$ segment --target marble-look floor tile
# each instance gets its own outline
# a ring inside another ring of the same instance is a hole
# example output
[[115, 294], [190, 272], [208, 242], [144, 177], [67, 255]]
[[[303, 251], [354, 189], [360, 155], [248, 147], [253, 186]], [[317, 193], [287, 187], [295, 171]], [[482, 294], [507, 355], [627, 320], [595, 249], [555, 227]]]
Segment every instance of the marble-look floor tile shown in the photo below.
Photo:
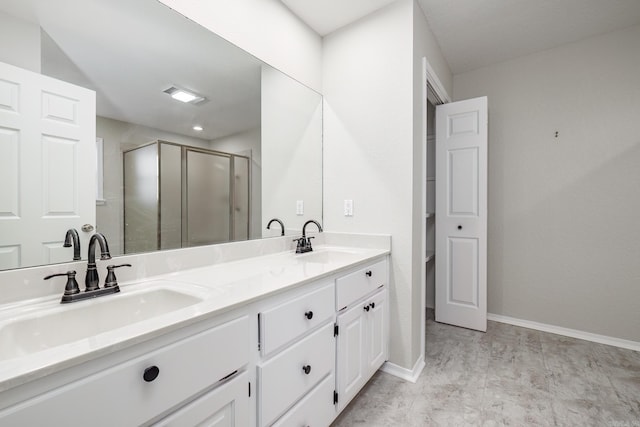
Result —
[[517, 345], [500, 341], [495, 341], [493, 345], [487, 373], [487, 387], [500, 388], [505, 381], [511, 384], [546, 392], [549, 392], [549, 380], [545, 366], [542, 350], [540, 345], [525, 344]]
[[481, 426], [553, 426], [555, 423], [551, 400], [548, 395], [538, 392], [528, 392], [521, 390], [517, 397], [512, 395], [506, 397], [502, 397], [498, 394], [491, 396], [490, 392], [486, 394], [483, 403]]
[[640, 353], [489, 321], [487, 333], [483, 333], [434, 322], [432, 313], [428, 313], [425, 368], [415, 385], [381, 372], [377, 373], [334, 422], [333, 426], [413, 427], [448, 426], [569, 426], [640, 427]]
[[407, 413], [413, 401], [419, 395], [417, 385], [405, 381], [379, 371], [373, 377], [341, 414], [341, 420], [337, 420], [333, 425], [346, 426], [373, 426], [408, 425]]
[[608, 401], [599, 401], [588, 399], [579, 399], [569, 400], [559, 399], [552, 402], [554, 415], [557, 426], [581, 426], [588, 427], [613, 426], [618, 425], [635, 427], [633, 423], [638, 423], [640, 420], [631, 412], [629, 408], [619, 403]]

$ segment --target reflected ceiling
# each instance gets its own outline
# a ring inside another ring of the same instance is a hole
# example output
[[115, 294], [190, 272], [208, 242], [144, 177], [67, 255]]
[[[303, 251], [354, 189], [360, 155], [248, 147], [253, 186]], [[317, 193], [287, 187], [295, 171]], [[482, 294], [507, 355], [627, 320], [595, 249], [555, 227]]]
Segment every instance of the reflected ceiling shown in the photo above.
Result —
[[[42, 52], [43, 74], [90, 88], [98, 92], [98, 115], [210, 140], [258, 127], [260, 123], [260, 74], [261, 62], [219, 38], [211, 36], [210, 32], [188, 20], [176, 20], [175, 12], [159, 3], [149, 8], [149, 2], [118, 0], [106, 2], [88, 0], [83, 2], [83, 17], [73, 14], [75, 0], [3, 0], [3, 9], [11, 14], [41, 25], [43, 32]], [[174, 85], [204, 95], [208, 100], [198, 105], [184, 104], [173, 99], [163, 91]], [[120, 64], [123, 72], [113, 73], [113, 64]], [[205, 129], [198, 133], [191, 128], [197, 123]], [[86, 54], [92, 51], [102, 52], [100, 56]], [[85, 34], [82, 38], [76, 37], [78, 33]]]

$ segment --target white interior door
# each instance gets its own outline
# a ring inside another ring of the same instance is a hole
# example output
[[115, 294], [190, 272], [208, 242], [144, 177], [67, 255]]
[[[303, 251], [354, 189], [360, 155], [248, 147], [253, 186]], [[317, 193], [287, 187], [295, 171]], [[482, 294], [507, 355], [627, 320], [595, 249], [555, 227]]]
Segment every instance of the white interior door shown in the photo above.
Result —
[[438, 105], [436, 109], [436, 302], [435, 310], [436, 321], [486, 332], [487, 294], [486, 262], [487, 254], [487, 133], [488, 120], [486, 96], [474, 99]]
[[0, 182], [0, 269], [46, 264], [72, 260], [72, 249], [62, 247], [67, 228], [76, 228], [80, 234], [83, 248], [87, 248], [88, 234], [80, 231], [82, 224], [95, 225], [96, 171], [95, 92], [7, 64], [0, 63]]

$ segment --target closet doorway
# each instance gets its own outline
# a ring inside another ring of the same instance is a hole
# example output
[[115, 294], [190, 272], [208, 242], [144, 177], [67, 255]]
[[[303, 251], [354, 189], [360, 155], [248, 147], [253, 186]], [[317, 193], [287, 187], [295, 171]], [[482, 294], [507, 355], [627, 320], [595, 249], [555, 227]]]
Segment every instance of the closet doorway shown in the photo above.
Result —
[[[453, 102], [425, 58], [423, 64], [424, 86], [423, 90], [424, 142], [423, 177], [425, 181], [425, 193], [423, 201], [424, 220], [423, 249], [426, 257], [423, 271], [423, 284], [422, 340], [426, 340], [425, 334], [427, 310], [435, 310], [435, 321], [478, 330], [486, 331], [487, 295], [486, 272], [487, 230], [487, 97]], [[427, 349], [423, 341], [423, 352]]]

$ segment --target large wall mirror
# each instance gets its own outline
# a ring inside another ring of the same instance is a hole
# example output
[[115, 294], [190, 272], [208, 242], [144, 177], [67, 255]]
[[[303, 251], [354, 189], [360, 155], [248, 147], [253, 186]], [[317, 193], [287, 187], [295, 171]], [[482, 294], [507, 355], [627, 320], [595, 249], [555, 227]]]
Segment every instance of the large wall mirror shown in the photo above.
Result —
[[74, 250], [62, 247], [67, 229], [77, 229], [81, 239], [83, 260], [87, 255], [87, 240], [97, 230], [108, 238], [112, 256], [281, 235], [279, 226], [266, 230], [267, 221], [277, 216], [289, 230], [299, 230], [305, 221], [322, 217], [322, 96], [154, 0], [3, 0], [0, 4], [0, 260], [0, 270], [71, 261]]

